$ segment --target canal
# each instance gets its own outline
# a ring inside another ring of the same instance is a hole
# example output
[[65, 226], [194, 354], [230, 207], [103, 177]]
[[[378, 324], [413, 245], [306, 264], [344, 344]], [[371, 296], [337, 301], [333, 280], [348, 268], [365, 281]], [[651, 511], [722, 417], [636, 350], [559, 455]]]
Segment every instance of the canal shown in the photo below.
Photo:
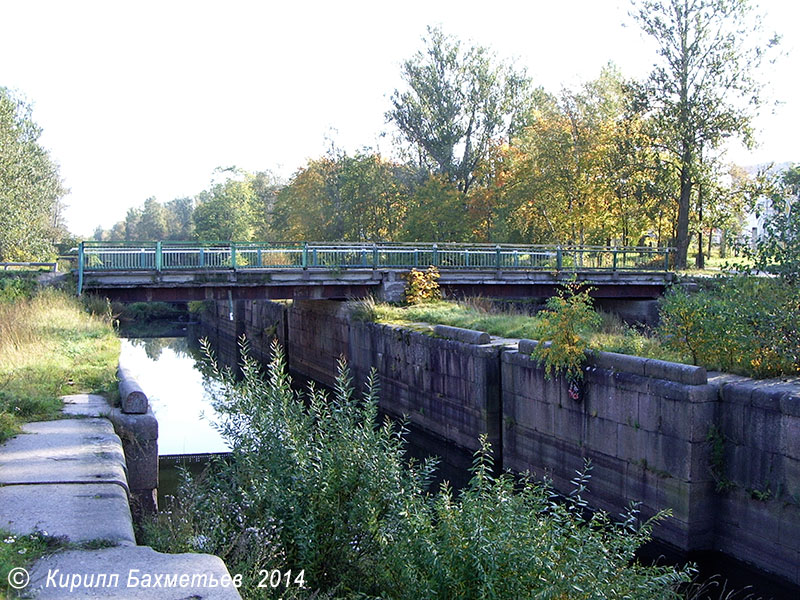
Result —
[[[215, 382], [202, 374], [202, 353], [198, 339], [203, 334], [189, 324], [185, 335], [178, 337], [122, 337], [121, 360], [134, 374], [150, 400], [152, 409], [159, 422], [159, 504], [163, 507], [167, 495], [178, 495], [181, 469], [199, 474], [211, 456], [228, 453], [229, 447], [214, 425], [217, 414], [214, 410], [211, 395]], [[800, 595], [800, 591], [719, 553], [707, 552], [685, 555], [656, 542], [651, 542], [639, 552], [641, 561], [681, 564], [691, 560], [700, 566], [699, 580], [708, 582], [708, 592], [695, 596], [691, 600], [740, 600], [751, 599], [796, 600]], [[430, 456], [441, 458], [434, 485], [446, 480], [456, 489], [462, 488], [469, 480], [468, 468], [473, 462], [470, 454], [423, 431], [411, 429], [407, 435], [409, 456], [420, 459]], [[295, 385], [301, 388], [308, 383], [296, 376]]]

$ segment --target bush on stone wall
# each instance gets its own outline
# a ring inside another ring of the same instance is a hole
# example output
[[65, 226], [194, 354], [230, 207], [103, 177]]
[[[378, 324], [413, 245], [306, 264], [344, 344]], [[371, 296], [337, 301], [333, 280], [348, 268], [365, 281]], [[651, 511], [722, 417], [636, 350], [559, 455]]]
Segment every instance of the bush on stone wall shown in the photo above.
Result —
[[204, 477], [186, 482], [182, 491], [183, 505], [166, 518], [167, 528], [151, 524], [149, 542], [166, 551], [200, 550], [221, 555], [231, 572], [246, 574], [242, 594], [260, 598], [266, 590], [257, 588], [260, 569], [292, 570], [292, 580], [302, 568], [308, 589], [301, 591], [292, 585], [273, 590], [275, 597], [448, 598], [678, 598], [673, 586], [686, 579], [687, 572], [665, 567], [643, 567], [634, 562], [634, 550], [649, 538], [650, 524], [637, 525], [635, 512], [622, 524], [613, 524], [603, 512], [587, 518], [581, 496], [586, 477], [576, 480], [578, 492], [565, 502], [553, 502], [552, 492], [542, 483], [493, 475], [492, 455], [485, 438], [476, 457], [469, 486], [458, 494], [446, 486], [435, 492], [428, 489], [435, 463], [408, 464], [403, 436], [391, 423], [377, 424], [377, 385], [372, 378], [363, 398], [355, 396], [343, 363], [332, 396], [311, 389], [304, 399], [291, 389], [280, 348], [273, 343], [274, 358], [264, 376], [255, 362], [245, 357], [240, 381], [216, 370], [223, 383], [213, 392], [222, 420], [219, 427], [234, 449], [230, 460], [218, 462]]
[[435, 301], [441, 299], [441, 293], [438, 281], [440, 276], [438, 270], [435, 266], [430, 266], [427, 270], [423, 271], [412, 269], [406, 277], [407, 281], [406, 287], [404, 293], [405, 299], [407, 304], [412, 305]]
[[692, 363], [714, 369], [757, 377], [767, 377], [800, 373], [800, 288], [781, 279], [746, 276], [724, 277], [697, 292], [691, 293], [680, 287], [673, 288], [661, 300], [659, 333], [667, 346], [683, 352]]
[[538, 343], [531, 356], [543, 364], [546, 376], [565, 376], [569, 382], [582, 379], [582, 366], [585, 359], [585, 349], [589, 346], [588, 333], [599, 326], [602, 317], [593, 309], [593, 302], [589, 294], [589, 290], [576, 283], [571, 283], [558, 290], [557, 294], [547, 300], [546, 309], [538, 314], [539, 322], [537, 326], [536, 339], [550, 344]]

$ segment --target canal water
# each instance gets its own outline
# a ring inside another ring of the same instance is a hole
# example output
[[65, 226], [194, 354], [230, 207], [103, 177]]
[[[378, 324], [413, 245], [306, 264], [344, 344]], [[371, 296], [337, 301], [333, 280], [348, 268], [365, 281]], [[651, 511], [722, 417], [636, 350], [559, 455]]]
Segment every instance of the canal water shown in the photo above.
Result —
[[[211, 456], [229, 452], [229, 446], [214, 426], [216, 417], [208, 387], [214, 383], [205, 380], [201, 368], [201, 352], [196, 334], [190, 333], [185, 337], [149, 338], [122, 338], [121, 361], [133, 371], [148, 397], [159, 424], [159, 504], [164, 506], [166, 495], [177, 495], [182, 468], [198, 474]], [[680, 564], [692, 561], [699, 565], [701, 581], [715, 580], [707, 584], [708, 592], [695, 596], [691, 600], [797, 600], [800, 596], [800, 590], [756, 571], [744, 564], [716, 553], [681, 554], [657, 542], [651, 542], [639, 552], [641, 561]], [[425, 432], [412, 429], [407, 436], [409, 455], [419, 459], [437, 455], [440, 459], [435, 486], [446, 479], [456, 491], [465, 486], [469, 479], [468, 467], [473, 463], [471, 455]], [[305, 384], [300, 378], [294, 378], [299, 387]]]

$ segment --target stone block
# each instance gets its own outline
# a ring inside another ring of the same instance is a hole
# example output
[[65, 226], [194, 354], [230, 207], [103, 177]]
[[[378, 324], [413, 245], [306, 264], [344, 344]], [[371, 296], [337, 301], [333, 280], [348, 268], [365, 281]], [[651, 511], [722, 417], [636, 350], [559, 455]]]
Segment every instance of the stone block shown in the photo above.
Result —
[[112, 483], [128, 489], [124, 457], [119, 439], [108, 420], [100, 418], [84, 418], [30, 423], [23, 425], [23, 434], [9, 440], [0, 447], [0, 484], [6, 485], [32, 483]]
[[596, 352], [588, 354], [587, 363], [588, 364], [598, 368], [631, 373], [643, 376], [645, 375], [645, 364], [648, 359], [635, 356], [628, 355], [609, 352]]
[[661, 426], [661, 403], [658, 399], [647, 393], [638, 393], [638, 421], [640, 428], [649, 431], [659, 431]]
[[780, 404], [780, 409], [783, 414], [792, 416], [793, 417], [800, 417], [800, 390], [796, 391], [793, 391], [784, 395], [781, 399]]
[[[783, 415], [780, 424], [780, 433], [779, 452], [784, 456], [796, 460], [800, 460], [800, 417], [789, 415]], [[800, 488], [800, 476], [796, 481]]]
[[490, 342], [490, 337], [488, 333], [480, 331], [443, 325], [434, 325], [434, 334], [440, 337], [457, 341], [469, 344], [486, 344]]
[[779, 452], [781, 436], [781, 418], [779, 413], [752, 406], [745, 406], [743, 409], [744, 431], [743, 443], [757, 449], [773, 452]]
[[62, 413], [66, 415], [75, 416], [104, 417], [108, 415], [111, 409], [106, 399], [102, 396], [87, 394], [76, 394], [61, 397], [64, 404], [62, 408]]
[[610, 420], [597, 417], [587, 419], [586, 426], [586, 447], [593, 452], [599, 452], [609, 457], [613, 457], [616, 455], [617, 445], [618, 423]]
[[121, 441], [127, 463], [128, 479], [129, 484], [132, 489], [154, 489], [158, 487], [158, 422], [151, 410], [145, 415], [132, 415], [123, 413], [118, 409], [113, 409], [109, 417]]
[[20, 535], [32, 534], [36, 530], [45, 531], [52, 536], [66, 536], [70, 542], [77, 543], [99, 540], [104, 540], [117, 544], [136, 545], [126, 489], [118, 485], [107, 484], [63, 483], [54, 484], [13, 485], [0, 487], [0, 527]]
[[660, 431], [665, 435], [684, 440], [691, 440], [692, 414], [692, 403], [685, 400], [676, 400], [665, 398], [659, 400], [660, 410]]
[[148, 408], [148, 399], [144, 392], [130, 371], [121, 365], [119, 365], [118, 370], [120, 401], [123, 412], [131, 414], [143, 414], [147, 412]]
[[648, 393], [656, 397], [676, 400], [689, 401], [689, 386], [678, 382], [661, 379], [649, 378], [647, 381], [647, 389]]
[[702, 385], [707, 383], [707, 374], [705, 368], [653, 359], [648, 359], [644, 368], [644, 376], [668, 380], [690, 385]]

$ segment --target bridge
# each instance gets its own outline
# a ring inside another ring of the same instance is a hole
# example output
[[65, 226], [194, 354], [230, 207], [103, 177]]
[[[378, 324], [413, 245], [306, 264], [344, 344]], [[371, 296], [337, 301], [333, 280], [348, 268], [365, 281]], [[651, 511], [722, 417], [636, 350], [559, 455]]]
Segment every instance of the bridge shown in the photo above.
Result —
[[401, 299], [405, 283], [403, 276], [414, 268], [438, 267], [440, 284], [446, 296], [480, 296], [514, 298], [551, 296], [559, 285], [572, 279], [592, 285], [594, 297], [645, 299], [658, 297], [674, 277], [669, 270], [670, 248], [437, 243], [191, 242], [105, 242], [83, 241], [78, 248], [78, 291], [103, 295], [118, 301], [170, 301], [254, 299], [348, 299], [372, 295], [389, 300]]

